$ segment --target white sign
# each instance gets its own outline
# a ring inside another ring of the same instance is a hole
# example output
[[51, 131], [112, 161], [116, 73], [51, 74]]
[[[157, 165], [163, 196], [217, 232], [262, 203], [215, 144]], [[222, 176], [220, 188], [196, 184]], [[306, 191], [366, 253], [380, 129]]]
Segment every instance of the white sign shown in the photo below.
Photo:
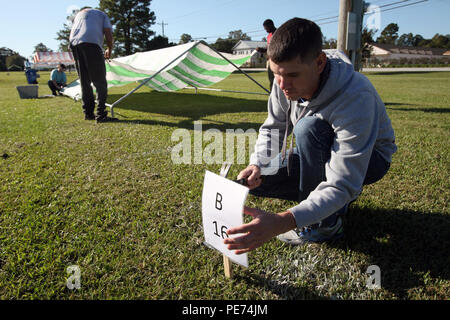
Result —
[[[223, 242], [225, 238], [229, 237], [226, 233], [227, 229], [238, 226], [243, 224], [243, 212], [245, 201], [249, 191], [248, 188], [209, 171], [205, 171], [205, 175], [202, 199], [202, 213], [204, 236], [207, 243], [228, 257], [234, 262], [248, 268], [248, 261], [247, 254], [236, 255], [234, 251], [228, 250], [226, 246]], [[232, 235], [234, 237], [240, 235]]]

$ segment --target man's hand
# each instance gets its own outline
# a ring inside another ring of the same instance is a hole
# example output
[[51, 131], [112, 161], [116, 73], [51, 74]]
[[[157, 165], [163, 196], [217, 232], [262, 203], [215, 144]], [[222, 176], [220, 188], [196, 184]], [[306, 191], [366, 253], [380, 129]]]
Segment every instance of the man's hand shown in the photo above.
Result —
[[261, 176], [261, 172], [259, 167], [255, 165], [249, 165], [248, 167], [240, 172], [237, 178], [238, 180], [241, 179], [247, 179], [247, 183], [250, 190], [256, 188], [260, 185], [262, 181]]
[[281, 213], [273, 214], [254, 208], [244, 207], [244, 213], [253, 217], [253, 219], [250, 223], [226, 230], [228, 235], [239, 234], [243, 233], [245, 234], [234, 238], [226, 238], [224, 242], [229, 250], [236, 250], [235, 253], [238, 254], [246, 253], [259, 247], [277, 235], [284, 233], [295, 228], [296, 224], [295, 219], [292, 213], [288, 211]]
[[104, 55], [105, 59], [109, 60], [111, 57], [111, 51], [108, 47], [105, 51]]
[[104, 28], [104, 33], [106, 40], [107, 48], [105, 51], [104, 56], [106, 60], [109, 60], [111, 58], [113, 46], [113, 38], [112, 29], [110, 28]]

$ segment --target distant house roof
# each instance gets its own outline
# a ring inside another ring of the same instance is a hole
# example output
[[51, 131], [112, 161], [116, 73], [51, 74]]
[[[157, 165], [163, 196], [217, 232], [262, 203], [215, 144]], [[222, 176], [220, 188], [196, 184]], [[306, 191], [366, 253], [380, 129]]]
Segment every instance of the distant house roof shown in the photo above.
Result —
[[9, 72], [10, 71], [17, 70], [22, 70], [23, 68], [15, 64], [14, 64], [8, 67]]
[[240, 40], [232, 49], [233, 51], [240, 50], [253, 50], [257, 48], [258, 47], [262, 48], [266, 48], [267, 44], [265, 41], [258, 41], [244, 40]]
[[429, 55], [442, 56], [448, 49], [433, 48], [423, 47], [401, 46], [397, 46], [389, 44], [372, 43], [371, 46], [376, 48], [381, 49], [381, 54], [413, 54], [418, 55], [416, 54]]

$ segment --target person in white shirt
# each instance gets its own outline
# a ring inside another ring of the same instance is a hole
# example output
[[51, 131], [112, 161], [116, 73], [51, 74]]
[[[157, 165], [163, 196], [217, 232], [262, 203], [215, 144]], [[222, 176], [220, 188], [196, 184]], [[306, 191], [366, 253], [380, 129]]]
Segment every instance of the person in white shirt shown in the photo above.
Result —
[[[81, 85], [82, 93], [83, 108], [86, 120], [97, 120], [97, 122], [102, 122], [108, 120], [106, 108], [107, 90], [105, 59], [110, 59], [113, 46], [112, 26], [110, 20], [106, 14], [99, 10], [84, 6], [76, 16], [74, 20], [70, 35], [70, 47], [73, 53], [77, 70]], [[97, 115], [94, 117], [95, 99], [91, 83], [95, 86], [98, 98]], [[107, 48], [103, 54], [103, 44], [104, 38], [106, 38]]]

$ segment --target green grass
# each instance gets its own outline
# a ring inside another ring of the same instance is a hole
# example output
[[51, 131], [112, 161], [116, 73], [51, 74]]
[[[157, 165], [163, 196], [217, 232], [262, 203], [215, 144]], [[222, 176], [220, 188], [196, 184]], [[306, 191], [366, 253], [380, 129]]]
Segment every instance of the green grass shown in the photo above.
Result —
[[[344, 223], [346, 237], [335, 243], [291, 248], [274, 239], [249, 255], [249, 269], [234, 266], [235, 277], [231, 280], [224, 278], [221, 254], [204, 247], [201, 214], [201, 194], [205, 168], [218, 173], [220, 165], [174, 165], [171, 159], [172, 131], [183, 127], [193, 134], [193, 121], [202, 120], [204, 129], [257, 129], [266, 117], [266, 97], [258, 95], [206, 93], [195, 94], [192, 90], [166, 94], [143, 88], [116, 108], [118, 122], [99, 124], [83, 120], [81, 104], [64, 97], [49, 99], [20, 100], [14, 86], [26, 84], [23, 73], [0, 73], [0, 157], [0, 228], [0, 299], [343, 299], [450, 299], [450, 248], [449, 182], [450, 73], [423, 73], [368, 74], [385, 103], [395, 130], [399, 150], [394, 156], [391, 170], [383, 180], [365, 188], [360, 198], [352, 205]], [[249, 196], [247, 205], [275, 212], [288, 208], [294, 203]], [[217, 86], [251, 91], [259, 89], [245, 77], [235, 74]], [[365, 272], [370, 264], [381, 267], [381, 290], [367, 290]], [[72, 291], [66, 288], [67, 268], [77, 264], [81, 270], [81, 290]], [[133, 86], [111, 89], [109, 100], [114, 101]], [[49, 73], [41, 73], [39, 95], [51, 94], [45, 84]], [[254, 77], [267, 85], [266, 73], [253, 73]], [[234, 176], [246, 165], [233, 165], [230, 175]]]

